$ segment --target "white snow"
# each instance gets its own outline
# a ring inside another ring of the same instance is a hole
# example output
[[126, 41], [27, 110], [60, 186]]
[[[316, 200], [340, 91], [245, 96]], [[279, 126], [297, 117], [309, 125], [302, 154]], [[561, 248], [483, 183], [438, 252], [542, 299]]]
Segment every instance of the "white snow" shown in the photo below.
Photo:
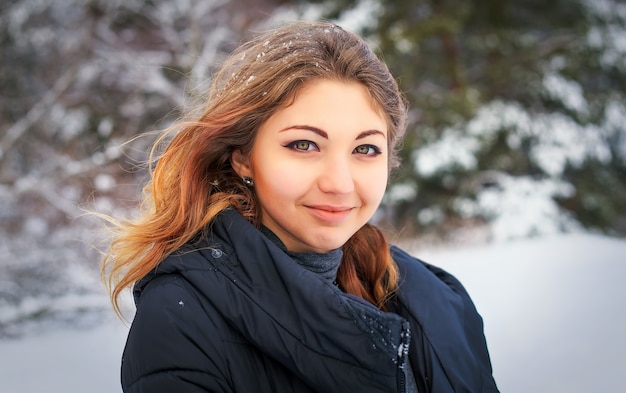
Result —
[[0, 391], [4, 393], [30, 393], [34, 392], [63, 393], [77, 392], [106, 393], [121, 392], [119, 381], [119, 364], [127, 328], [120, 322], [111, 319], [97, 328], [85, 330], [70, 330], [49, 332], [38, 336], [9, 341], [0, 341]]
[[[510, 130], [508, 142], [515, 148], [519, 145], [521, 138], [529, 138], [534, 141], [530, 153], [532, 158], [547, 175], [554, 176], [562, 175], [568, 163], [576, 167], [580, 166], [586, 159], [594, 159], [607, 164], [611, 158], [610, 145], [601, 129], [593, 125], [581, 126], [568, 117], [558, 113], [542, 114], [532, 114], [516, 103], [496, 100], [480, 108], [474, 118], [465, 125], [447, 128], [437, 140], [414, 151], [412, 157], [416, 172], [423, 176], [429, 177], [456, 167], [467, 171], [475, 168], [477, 164], [476, 156], [480, 149], [492, 144], [500, 130]], [[572, 101], [566, 104], [585, 107], [582, 102], [583, 97], [579, 97], [567, 90], [575, 90], [576, 86], [554, 76], [545, 83], [556, 86], [550, 86], [549, 94], [558, 94]], [[618, 104], [611, 108], [612, 119], [625, 116]]]
[[569, 234], [543, 237], [454, 250], [424, 251], [416, 253], [422, 258], [443, 267], [457, 276], [468, 290], [485, 322], [485, 330], [491, 354], [495, 378], [502, 393], [543, 393], [619, 392], [624, 390], [623, 376], [626, 372], [626, 312], [626, 290], [622, 281], [626, 274], [626, 241], [585, 234]]
[[94, 182], [95, 188], [101, 191], [109, 191], [115, 187], [116, 183], [116, 179], [112, 176], [108, 174], [99, 174], [95, 177]]
[[[562, 393], [615, 392], [624, 390], [623, 376], [626, 372], [626, 312], [626, 291], [622, 282], [626, 274], [626, 241], [587, 234], [569, 234], [459, 248], [413, 250], [414, 254], [455, 274], [469, 291], [483, 317], [496, 380], [502, 393]], [[0, 391], [4, 393], [57, 392], [119, 392], [119, 368], [127, 327], [110, 313], [98, 328], [54, 330], [13, 340], [0, 340]]]
[[435, 175], [438, 172], [442, 172], [449, 168], [457, 167], [467, 171], [473, 169], [477, 166], [477, 162], [476, 153], [480, 147], [479, 139], [474, 135], [465, 134], [456, 129], [449, 129], [444, 131], [440, 139], [421, 148], [414, 151], [412, 155], [416, 172], [423, 176], [428, 177]]
[[555, 72], [552, 72], [545, 75], [543, 81], [544, 87], [553, 98], [561, 101], [565, 107], [580, 114], [587, 114], [589, 109], [588, 104], [584, 96], [584, 92], [582, 86], [577, 82], [565, 78], [561, 75]]
[[502, 173], [494, 175], [497, 180], [497, 186], [487, 188], [479, 193], [476, 200], [459, 198], [455, 202], [455, 209], [464, 216], [468, 217], [480, 214], [490, 219], [489, 227], [490, 239], [497, 241], [509, 240], [531, 236], [539, 236], [550, 235], [563, 232], [575, 232], [582, 231], [581, 225], [566, 211], [559, 207], [553, 196], [568, 197], [574, 193], [573, 187], [567, 183], [556, 179], [547, 179], [537, 180], [527, 176], [512, 176]]
[[406, 183], [397, 183], [389, 186], [386, 193], [385, 192], [384, 201], [389, 205], [396, 205], [403, 201], [409, 201], [417, 196], [417, 188], [415, 183], [404, 182]]
[[376, 26], [378, 22], [378, 18], [381, 13], [381, 5], [379, 2], [370, 0], [362, 0], [356, 3], [354, 8], [344, 11], [341, 16], [337, 21], [338, 24], [347, 30], [355, 32], [361, 31], [365, 27], [369, 27]]

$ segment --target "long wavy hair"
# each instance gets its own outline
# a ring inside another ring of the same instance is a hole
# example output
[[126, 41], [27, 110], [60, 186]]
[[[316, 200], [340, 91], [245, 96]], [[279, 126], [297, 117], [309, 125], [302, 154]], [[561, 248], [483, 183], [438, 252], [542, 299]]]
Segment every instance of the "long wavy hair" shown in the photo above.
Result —
[[[213, 80], [210, 90], [196, 110], [196, 114], [168, 129], [156, 142], [151, 151], [150, 179], [144, 188], [144, 197], [138, 218], [124, 221], [109, 220], [113, 225], [113, 239], [103, 260], [101, 273], [116, 312], [120, 315], [119, 296], [152, 270], [168, 255], [182, 246], [207, 227], [220, 212], [229, 207], [234, 208], [253, 224], [259, 227], [260, 217], [253, 191], [244, 185], [231, 165], [231, 153], [238, 149], [245, 155], [250, 153], [259, 127], [280, 108], [290, 104], [299, 90], [308, 83], [321, 79], [357, 82], [365, 86], [386, 119], [388, 127], [389, 170], [398, 165], [397, 148], [405, 129], [406, 104], [395, 80], [385, 64], [381, 62], [363, 39], [330, 22], [295, 22], [259, 35], [243, 45], [229, 56]], [[337, 276], [338, 283], [343, 290], [367, 300], [382, 309], [397, 285], [397, 270], [390, 254], [388, 243], [381, 231], [367, 223], [351, 237], [343, 247], [343, 256]]]

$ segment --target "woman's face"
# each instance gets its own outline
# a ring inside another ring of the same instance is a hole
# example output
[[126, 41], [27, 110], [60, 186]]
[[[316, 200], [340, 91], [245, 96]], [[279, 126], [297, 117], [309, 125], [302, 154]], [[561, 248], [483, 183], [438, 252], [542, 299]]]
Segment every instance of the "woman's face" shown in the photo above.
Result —
[[251, 154], [245, 158], [239, 152], [233, 154], [232, 162], [239, 175], [251, 177], [254, 181], [254, 188], [260, 202], [261, 222], [276, 234], [291, 252], [326, 252], [340, 247], [371, 218], [382, 199], [388, 179], [388, 160], [387, 125], [364, 86], [355, 82], [320, 80], [307, 85], [297, 94], [293, 104], [279, 110], [260, 127]]

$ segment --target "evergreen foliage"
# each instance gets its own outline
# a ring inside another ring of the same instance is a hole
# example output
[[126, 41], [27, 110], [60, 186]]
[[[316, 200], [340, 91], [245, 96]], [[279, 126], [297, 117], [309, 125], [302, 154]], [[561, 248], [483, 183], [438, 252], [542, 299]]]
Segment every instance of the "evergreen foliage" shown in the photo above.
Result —
[[[439, 0], [400, 1], [396, 0], [321, 1], [326, 18], [341, 20], [356, 9], [370, 14], [376, 23], [361, 26], [360, 30], [379, 50], [396, 75], [412, 106], [409, 128], [403, 152], [404, 166], [394, 179], [386, 201], [394, 226], [409, 228], [409, 233], [433, 231], [443, 235], [460, 226], [490, 223], [493, 238], [530, 235], [583, 227], [621, 236], [626, 235], [626, 46], [626, 4], [614, 0], [493, 1]], [[498, 233], [498, 223], [504, 219], [519, 223], [519, 231]]]
[[87, 200], [104, 211], [134, 204], [143, 172], [134, 167], [144, 159], [150, 137], [123, 143], [141, 133], [166, 126], [197, 88], [209, 82], [213, 65], [267, 20], [325, 16], [365, 35], [388, 62], [411, 103], [409, 127], [402, 155], [405, 164], [393, 177], [380, 217], [395, 228], [404, 228], [407, 235], [433, 233], [443, 237], [454, 236], [455, 229], [488, 225], [494, 239], [584, 228], [621, 236], [626, 235], [626, 32], [626, 5], [616, 0], [495, 1], [427, 0], [322, 0], [308, 1], [248, 0], [236, 3], [224, 1], [148, 1], [14, 0], [0, 6], [0, 84], [4, 90], [0, 98], [0, 233], [12, 236], [47, 236], [53, 229], [69, 225]]

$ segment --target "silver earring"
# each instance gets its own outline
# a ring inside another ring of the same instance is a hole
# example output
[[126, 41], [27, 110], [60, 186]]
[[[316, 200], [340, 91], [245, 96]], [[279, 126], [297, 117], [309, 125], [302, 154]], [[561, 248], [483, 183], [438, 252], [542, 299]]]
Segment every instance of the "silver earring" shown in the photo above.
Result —
[[248, 187], [252, 187], [254, 186], [254, 182], [253, 179], [247, 176], [243, 176], [242, 179], [243, 183]]

